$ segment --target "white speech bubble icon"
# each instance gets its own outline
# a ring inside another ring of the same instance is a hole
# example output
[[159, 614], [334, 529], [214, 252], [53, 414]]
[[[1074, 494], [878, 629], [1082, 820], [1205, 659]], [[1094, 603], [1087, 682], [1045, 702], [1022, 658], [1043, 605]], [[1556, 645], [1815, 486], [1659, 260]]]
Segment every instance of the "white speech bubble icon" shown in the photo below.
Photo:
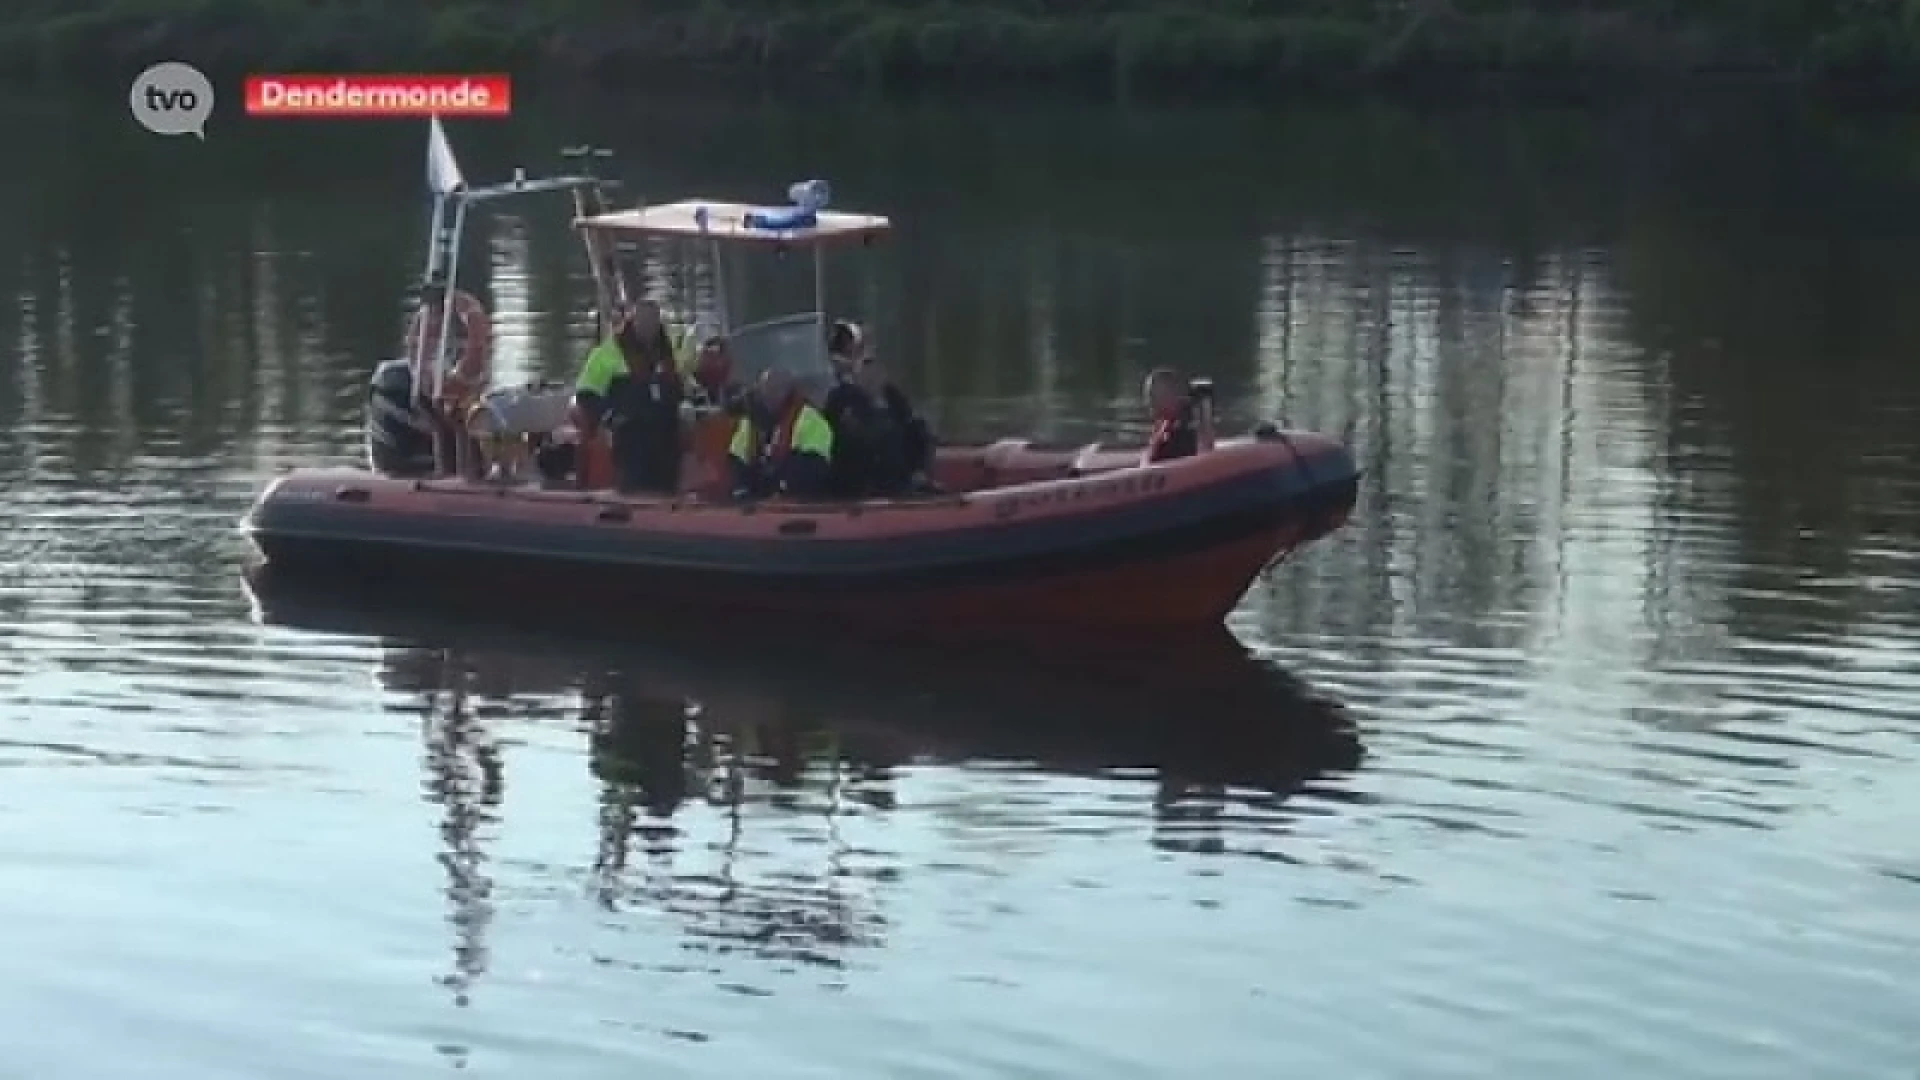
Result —
[[207, 77], [193, 66], [179, 62], [165, 62], [149, 67], [135, 79], [130, 90], [129, 101], [134, 120], [149, 132], [166, 136], [193, 135], [204, 141], [206, 124], [214, 108], [214, 91]]

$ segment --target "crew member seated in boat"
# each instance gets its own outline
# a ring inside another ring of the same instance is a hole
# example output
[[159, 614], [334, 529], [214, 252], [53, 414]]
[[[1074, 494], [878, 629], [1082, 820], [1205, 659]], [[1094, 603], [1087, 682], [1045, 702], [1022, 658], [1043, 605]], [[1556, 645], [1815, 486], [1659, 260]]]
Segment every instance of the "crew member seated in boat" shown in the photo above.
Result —
[[603, 429], [609, 433], [617, 487], [624, 492], [678, 493], [683, 441], [682, 407], [685, 397], [681, 365], [657, 304], [644, 300], [617, 318], [615, 333], [590, 351], [575, 386], [574, 421], [583, 443]]
[[712, 407], [724, 408], [738, 403], [738, 386], [732, 382], [733, 366], [731, 353], [725, 338], [716, 334], [705, 338], [698, 348], [688, 380], [690, 393]]
[[884, 364], [860, 344], [852, 354], [854, 368], [850, 377], [838, 382], [826, 397], [825, 412], [837, 439], [832, 480], [833, 494], [848, 498], [887, 497], [934, 490], [927, 476], [934, 443], [924, 419], [917, 415], [905, 393], [889, 379]]
[[1159, 368], [1150, 373], [1145, 382], [1143, 392], [1154, 427], [1143, 456], [1144, 463], [1155, 463], [1193, 456], [1199, 452], [1200, 440], [1192, 386], [1188, 379], [1169, 368]]
[[736, 421], [728, 452], [734, 498], [763, 497], [776, 494], [805, 499], [823, 497], [828, 493], [834, 452], [834, 431], [821, 412], [808, 402], [789, 371], [775, 367], [765, 372], [749, 406]]

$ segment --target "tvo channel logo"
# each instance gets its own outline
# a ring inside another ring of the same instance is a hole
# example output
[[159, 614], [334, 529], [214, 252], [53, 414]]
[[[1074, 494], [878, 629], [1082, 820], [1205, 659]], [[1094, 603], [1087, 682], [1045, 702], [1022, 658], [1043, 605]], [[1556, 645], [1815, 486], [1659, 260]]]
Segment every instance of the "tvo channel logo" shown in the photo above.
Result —
[[204, 141], [206, 124], [214, 108], [214, 90], [207, 77], [193, 66], [179, 62], [164, 62], [149, 67], [134, 80], [129, 93], [129, 104], [134, 120], [149, 132], [165, 136], [192, 135]]

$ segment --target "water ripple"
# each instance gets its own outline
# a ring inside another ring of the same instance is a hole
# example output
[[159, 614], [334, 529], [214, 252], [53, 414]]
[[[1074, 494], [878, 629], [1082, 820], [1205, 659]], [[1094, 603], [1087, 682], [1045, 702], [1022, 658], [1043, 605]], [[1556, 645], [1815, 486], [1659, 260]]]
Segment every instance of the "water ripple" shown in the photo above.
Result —
[[[1287, 137], [1141, 113], [1124, 124], [1005, 115], [944, 151], [925, 121], [845, 123], [807, 135], [915, 216], [960, 224], [903, 240], [884, 276], [911, 295], [862, 313], [946, 432], [1089, 439], [1138, 434], [1137, 379], [1152, 364], [1208, 357], [1231, 425], [1272, 418], [1352, 435], [1367, 475], [1351, 526], [1256, 584], [1229, 622], [1238, 638], [1180, 667], [1160, 656], [1074, 671], [1052, 655], [987, 665], [696, 626], [518, 630], [331, 598], [291, 614], [243, 593], [235, 522], [258, 487], [288, 465], [355, 461], [367, 366], [391, 349], [418, 210], [352, 186], [196, 201], [159, 182], [142, 189], [185, 204], [115, 222], [112, 245], [59, 207], [17, 216], [0, 372], [0, 924], [18, 931], [0, 1000], [11, 1067], [27, 1076], [586, 1075], [1251, 1077], [1307, 1071], [1343, 1076], [1908, 1077], [1920, 1056], [1914, 769], [1920, 762], [1920, 465], [1906, 220], [1826, 221], [1872, 198], [1792, 198], [1763, 245], [1648, 177], [1620, 178], [1605, 161], [1660, 162], [1633, 137], [1591, 161], [1562, 156], [1586, 129], [1556, 115], [1510, 177], [1513, 143], [1448, 121], [1283, 119]], [[577, 236], [532, 217], [478, 223], [506, 372], [563, 378], [587, 343]], [[1136, 171], [1191, 143], [1290, 146], [1312, 168], [1214, 170], [1179, 181], [1233, 186], [1171, 218], [1102, 187], [1068, 158]], [[773, 127], [707, 106], [646, 117], [661, 181], [730, 175], [715, 146], [794, 144], [790, 114]], [[652, 288], [678, 311], [713, 305], [713, 286], [664, 247], [639, 251]], [[1759, 206], [1788, 169], [1715, 167], [1712, 206]], [[1023, 192], [987, 221], [951, 175], [1000, 176]], [[1419, 178], [1419, 198], [1348, 189], [1390, 174]], [[1835, 289], [1809, 288], [1804, 230]], [[1090, 181], [1054, 199], [1034, 169]]]

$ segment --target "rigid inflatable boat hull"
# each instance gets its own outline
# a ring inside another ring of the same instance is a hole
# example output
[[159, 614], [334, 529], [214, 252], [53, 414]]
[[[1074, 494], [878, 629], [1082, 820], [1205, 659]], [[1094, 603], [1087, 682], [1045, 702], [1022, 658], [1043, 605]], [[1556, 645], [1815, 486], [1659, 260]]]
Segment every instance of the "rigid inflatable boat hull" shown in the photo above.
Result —
[[1247, 440], [1192, 459], [934, 499], [856, 504], [763, 503], [755, 506], [494, 487], [457, 481], [408, 482], [350, 469], [299, 469], [269, 487], [246, 520], [247, 532], [276, 571], [480, 592], [507, 602], [548, 607], [685, 605], [885, 625], [929, 633], [1059, 625], [1132, 632], [1218, 624], [1275, 554], [1312, 541], [1342, 524], [1356, 499], [1357, 473], [1351, 455], [1335, 440], [1299, 434], [1283, 440]]

